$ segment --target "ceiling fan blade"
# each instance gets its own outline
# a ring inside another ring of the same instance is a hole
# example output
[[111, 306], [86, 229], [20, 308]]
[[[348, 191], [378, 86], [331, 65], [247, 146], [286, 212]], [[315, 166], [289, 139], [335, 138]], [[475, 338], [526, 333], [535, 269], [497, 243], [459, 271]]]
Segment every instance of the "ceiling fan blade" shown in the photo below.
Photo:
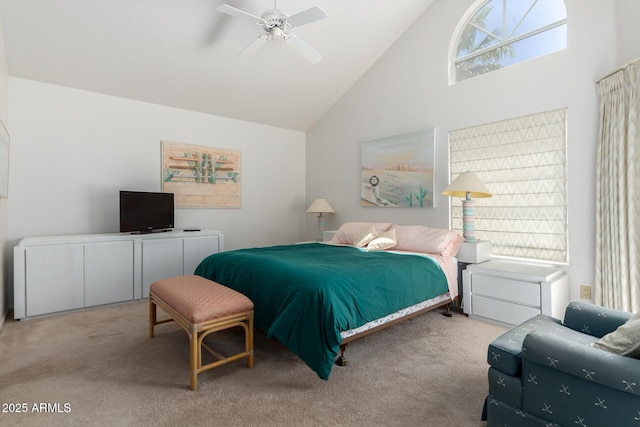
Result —
[[285, 41], [290, 45], [310, 62], [314, 64], [318, 63], [323, 59], [322, 55], [313, 48], [299, 38], [294, 35], [290, 35]]
[[286, 22], [292, 26], [296, 27], [315, 22], [327, 18], [327, 15], [325, 11], [318, 7], [314, 7], [293, 15], [286, 18]]
[[236, 17], [250, 20], [257, 23], [262, 23], [262, 18], [243, 11], [239, 9], [233, 7], [226, 4], [222, 4], [215, 9], [222, 13], [224, 13], [228, 15]]
[[257, 51], [258, 50], [269, 40], [269, 35], [265, 34], [259, 37], [243, 49], [237, 54], [238, 56], [248, 54], [250, 54]]

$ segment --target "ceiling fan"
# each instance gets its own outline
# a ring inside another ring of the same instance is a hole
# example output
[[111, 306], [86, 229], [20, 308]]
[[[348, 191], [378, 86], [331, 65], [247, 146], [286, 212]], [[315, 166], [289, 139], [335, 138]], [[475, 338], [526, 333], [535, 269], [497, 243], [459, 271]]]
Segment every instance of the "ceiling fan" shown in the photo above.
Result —
[[232, 16], [250, 20], [261, 26], [266, 32], [237, 54], [244, 54], [256, 51], [262, 46], [269, 41], [281, 39], [287, 44], [292, 47], [309, 61], [314, 64], [321, 61], [322, 55], [313, 48], [292, 33], [292, 28], [312, 23], [327, 18], [325, 11], [318, 7], [311, 8], [290, 16], [278, 9], [276, 0], [273, 9], [268, 10], [259, 17], [241, 10], [233, 7], [227, 4], [223, 4], [216, 9], [220, 12]]

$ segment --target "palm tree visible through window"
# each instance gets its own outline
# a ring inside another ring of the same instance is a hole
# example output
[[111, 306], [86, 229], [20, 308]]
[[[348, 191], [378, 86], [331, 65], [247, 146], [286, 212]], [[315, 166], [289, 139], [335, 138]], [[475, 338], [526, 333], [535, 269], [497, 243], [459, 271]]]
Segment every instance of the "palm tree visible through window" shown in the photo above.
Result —
[[567, 33], [566, 8], [563, 0], [484, 0], [474, 11], [458, 33], [453, 54], [453, 82], [461, 81], [520, 62], [561, 50], [566, 48]]

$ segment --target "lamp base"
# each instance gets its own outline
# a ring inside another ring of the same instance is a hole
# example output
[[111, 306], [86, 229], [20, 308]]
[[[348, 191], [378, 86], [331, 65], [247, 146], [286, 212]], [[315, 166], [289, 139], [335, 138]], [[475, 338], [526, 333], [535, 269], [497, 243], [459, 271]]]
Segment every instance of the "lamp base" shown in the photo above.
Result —
[[325, 221], [326, 217], [324, 213], [319, 213], [318, 216], [318, 232], [317, 241], [323, 241], [323, 236], [325, 228]]
[[464, 242], [461, 246], [459, 251], [456, 256], [459, 262], [475, 264], [485, 262], [491, 258], [491, 242], [489, 241], [479, 240], [475, 242]]
[[469, 198], [467, 198], [462, 201], [463, 209], [463, 236], [466, 242], [477, 242], [478, 240], [475, 234], [475, 222], [474, 207], [475, 201]]

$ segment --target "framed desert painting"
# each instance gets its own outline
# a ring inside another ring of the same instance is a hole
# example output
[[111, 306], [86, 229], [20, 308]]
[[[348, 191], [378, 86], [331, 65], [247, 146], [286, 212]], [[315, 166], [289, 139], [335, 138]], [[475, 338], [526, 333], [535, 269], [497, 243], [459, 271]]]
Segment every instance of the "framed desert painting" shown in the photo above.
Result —
[[434, 206], [434, 169], [435, 147], [435, 129], [403, 134], [362, 142], [361, 181], [361, 206], [422, 208]]
[[162, 191], [174, 193], [176, 207], [240, 208], [241, 204], [240, 177], [241, 173], [241, 151], [228, 149], [166, 141], [162, 141]]

